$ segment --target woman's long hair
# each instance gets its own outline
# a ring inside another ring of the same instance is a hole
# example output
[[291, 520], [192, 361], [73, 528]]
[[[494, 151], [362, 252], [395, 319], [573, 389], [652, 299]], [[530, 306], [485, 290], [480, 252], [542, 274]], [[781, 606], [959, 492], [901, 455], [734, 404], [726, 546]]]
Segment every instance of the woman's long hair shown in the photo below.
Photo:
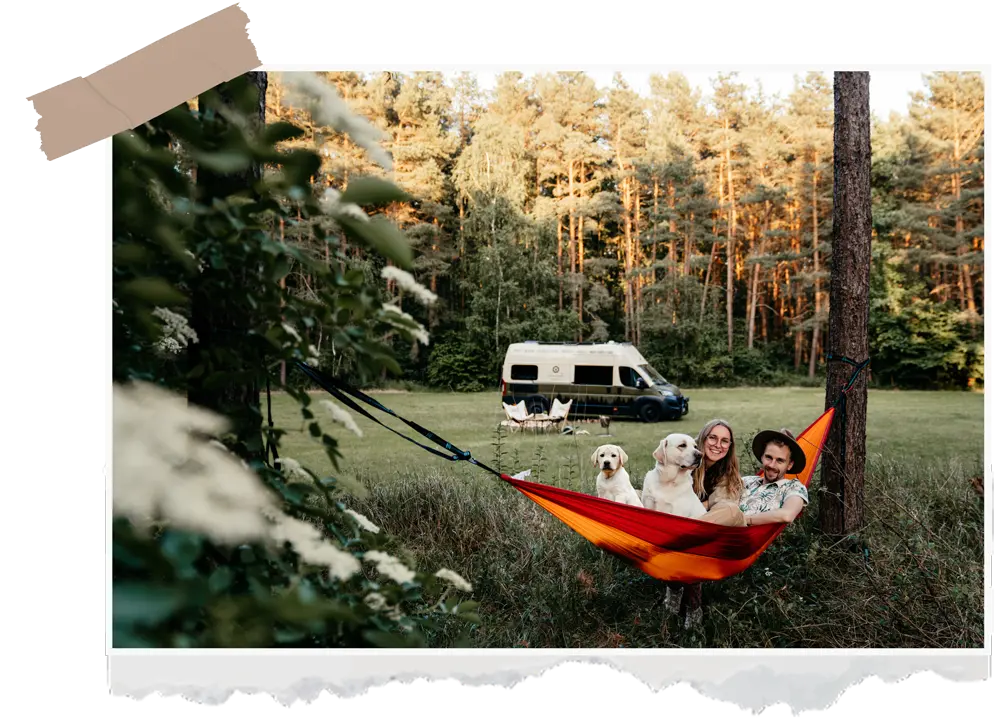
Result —
[[706, 466], [704, 462], [697, 467], [693, 473], [694, 490], [702, 500], [706, 499], [720, 486], [725, 488], [724, 493], [735, 501], [739, 500], [743, 490], [743, 484], [740, 472], [735, 445], [735, 434], [727, 421], [720, 419], [714, 419], [707, 422], [696, 439], [697, 446], [704, 454], [705, 450], [705, 442], [708, 436], [715, 427], [722, 426], [728, 430], [730, 435], [730, 444], [725, 456], [715, 463], [710, 470], [706, 471]]

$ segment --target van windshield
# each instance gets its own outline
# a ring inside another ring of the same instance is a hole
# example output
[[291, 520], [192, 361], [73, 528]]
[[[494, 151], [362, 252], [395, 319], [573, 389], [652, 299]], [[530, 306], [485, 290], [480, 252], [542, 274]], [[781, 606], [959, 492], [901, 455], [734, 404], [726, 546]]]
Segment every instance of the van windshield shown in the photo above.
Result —
[[642, 364], [637, 366], [641, 371], [647, 375], [654, 385], [668, 385], [669, 383], [653, 368], [647, 364]]

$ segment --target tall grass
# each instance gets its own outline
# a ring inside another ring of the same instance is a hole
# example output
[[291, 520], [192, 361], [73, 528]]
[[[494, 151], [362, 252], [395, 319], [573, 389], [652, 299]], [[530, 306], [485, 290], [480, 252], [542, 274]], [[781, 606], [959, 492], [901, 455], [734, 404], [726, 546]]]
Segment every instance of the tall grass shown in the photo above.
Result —
[[[473, 583], [483, 625], [473, 633], [472, 642], [477, 647], [768, 647], [857, 648], [914, 647], [929, 648], [982, 647], [984, 642], [983, 503], [970, 481], [970, 469], [952, 461], [937, 467], [903, 465], [875, 456], [870, 463], [866, 483], [867, 524], [857, 543], [833, 542], [818, 531], [818, 491], [802, 516], [784, 531], [754, 565], [738, 576], [703, 585], [704, 623], [687, 631], [662, 608], [663, 584], [598, 549], [510, 487], [485, 475], [402, 473], [389, 479], [373, 475], [359, 477], [370, 493], [359, 509], [400, 538], [422, 564], [453, 568]], [[449, 646], [454, 637], [432, 637], [434, 645]]]
[[[836, 542], [819, 532], [820, 469], [816, 470], [807, 508], [745, 573], [703, 586], [703, 625], [686, 631], [663, 608], [664, 585], [600, 550], [509, 486], [467, 463], [448, 464], [359, 417], [365, 437], [344, 436], [345, 474], [352, 475], [367, 491], [351, 505], [391, 532], [423, 567], [449, 567], [472, 581], [482, 622], [469, 640], [479, 647], [809, 647], [813, 648], [982, 647], [984, 642], [984, 514], [981, 478], [983, 474], [983, 397], [975, 394], [871, 391], [868, 398], [868, 463], [865, 485], [866, 526], [858, 538]], [[590, 435], [506, 434], [496, 427], [502, 416], [497, 393], [398, 395], [384, 401], [397, 412], [427, 426], [494, 467], [511, 473], [532, 468], [531, 480], [593, 494], [595, 472], [588, 461], [594, 448], [609, 441], [625, 447], [634, 485], [653, 464], [652, 450], [664, 434], [679, 431], [695, 435], [707, 418], [722, 416], [734, 423], [742, 470], [755, 472], [748, 445], [757, 428], [786, 426], [800, 431], [823, 410], [822, 389], [754, 389], [700, 390], [692, 400], [692, 412], [680, 422], [652, 424], [613, 422], [611, 439], [600, 436], [600, 426], [587, 425]], [[283, 445], [286, 454], [320, 466], [322, 450], [307, 437], [289, 402], [275, 397], [275, 422], [291, 432]], [[431, 639], [438, 647], [465, 641], [446, 633]], [[925, 442], [928, 421], [934, 421], [937, 445]], [[951, 448], [955, 457], [939, 458], [941, 447]]]

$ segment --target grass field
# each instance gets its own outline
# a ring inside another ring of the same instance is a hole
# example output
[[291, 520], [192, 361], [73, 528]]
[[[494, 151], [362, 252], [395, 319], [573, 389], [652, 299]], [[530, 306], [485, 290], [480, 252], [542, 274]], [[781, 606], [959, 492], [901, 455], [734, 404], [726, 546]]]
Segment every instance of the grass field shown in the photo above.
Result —
[[[472, 581], [484, 624], [472, 634], [472, 644], [483, 647], [981, 647], [983, 643], [983, 501], [971, 479], [983, 474], [984, 395], [970, 393], [870, 391], [868, 402], [868, 474], [866, 480], [866, 555], [821, 536], [818, 530], [818, 481], [803, 517], [787, 528], [756, 563], [739, 576], [704, 585], [704, 624], [685, 631], [662, 608], [663, 585], [593, 546], [502, 482], [467, 463], [450, 463], [425, 452], [362, 417], [355, 417], [365, 436], [358, 438], [326, 419], [322, 427], [341, 442], [343, 474], [352, 476], [368, 490], [353, 506], [402, 542], [401, 550], [426, 567], [447, 566]], [[736, 388], [692, 391], [691, 412], [680, 421], [651, 424], [615, 420], [609, 441], [598, 424], [576, 424], [590, 435], [510, 434], [497, 430], [503, 415], [498, 394], [384, 393], [378, 399], [401, 415], [423, 425], [492, 466], [512, 473], [531, 468], [533, 480], [593, 494], [594, 472], [588, 460], [597, 445], [611, 441], [625, 448], [634, 485], [653, 464], [652, 452], [660, 438], [675, 430], [695, 435], [709, 418], [724, 417], [736, 430], [742, 470], [757, 471], [747, 447], [756, 430], [785, 425], [798, 433], [823, 412], [824, 391], [810, 388]], [[321, 448], [306, 432], [295, 403], [287, 395], [272, 395], [275, 424], [287, 430], [282, 452], [321, 472], [332, 471]], [[412, 431], [388, 416], [376, 413], [383, 422], [412, 436]], [[449, 646], [455, 638], [437, 637], [432, 642]]]

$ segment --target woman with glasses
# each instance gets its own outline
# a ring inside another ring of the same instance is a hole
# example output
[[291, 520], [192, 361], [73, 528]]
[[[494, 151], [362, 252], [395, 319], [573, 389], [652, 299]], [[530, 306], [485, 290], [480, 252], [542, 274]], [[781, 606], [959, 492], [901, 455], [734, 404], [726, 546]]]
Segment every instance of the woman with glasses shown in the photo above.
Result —
[[730, 526], [745, 526], [746, 522], [739, 505], [744, 486], [740, 472], [732, 429], [728, 423], [721, 419], [713, 419], [704, 426], [696, 440], [697, 446], [703, 453], [702, 463], [693, 473], [694, 489], [705, 505], [708, 513], [699, 519], [706, 522]]
[[[732, 429], [728, 423], [721, 419], [713, 419], [704, 426], [696, 439], [697, 448], [703, 453], [702, 463], [693, 472], [694, 489], [709, 511], [698, 520], [728, 526], [746, 526], [746, 521], [739, 505], [744, 486], [739, 467]], [[701, 582], [689, 585], [668, 581], [664, 603], [670, 613], [675, 614], [685, 608], [684, 625], [687, 629], [702, 622], [702, 591]]]

